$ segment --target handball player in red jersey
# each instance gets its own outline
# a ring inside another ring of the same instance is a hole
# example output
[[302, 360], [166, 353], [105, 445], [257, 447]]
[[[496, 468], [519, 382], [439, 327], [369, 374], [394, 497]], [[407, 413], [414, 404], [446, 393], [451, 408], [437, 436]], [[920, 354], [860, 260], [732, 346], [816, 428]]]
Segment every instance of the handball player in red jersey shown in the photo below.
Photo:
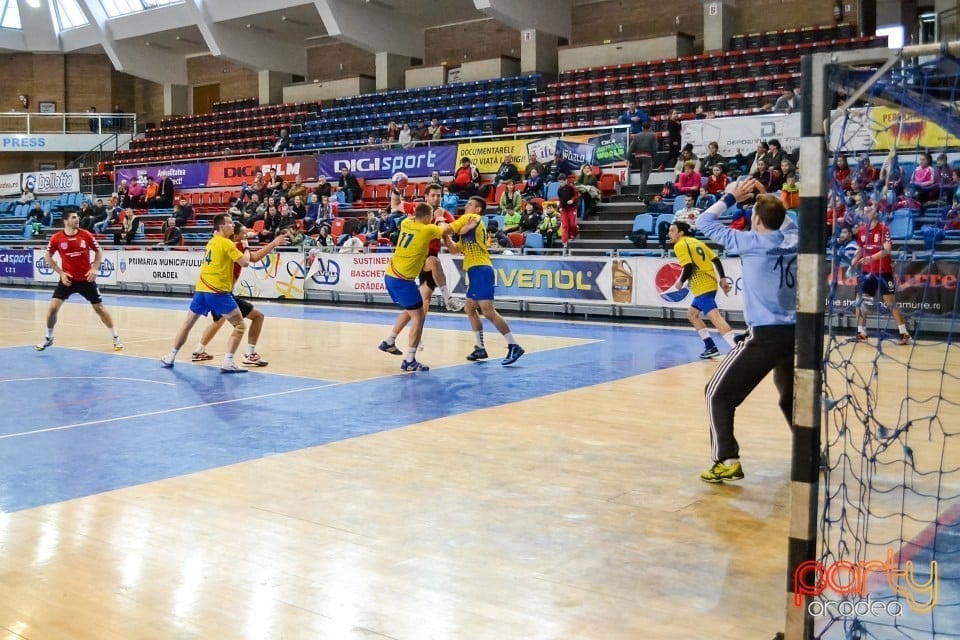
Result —
[[[38, 351], [43, 351], [54, 343], [54, 330], [58, 317], [58, 313], [65, 300], [74, 294], [80, 294], [89, 302], [105, 326], [111, 331], [114, 351], [121, 351], [123, 347], [110, 315], [104, 306], [95, 280], [104, 257], [102, 249], [92, 234], [86, 230], [79, 228], [79, 214], [75, 211], [64, 215], [64, 229], [51, 236], [45, 254], [45, 260], [58, 274], [60, 279], [53, 293], [47, 316], [45, 340], [35, 346]], [[53, 254], [59, 254], [60, 259], [59, 263], [53, 259]]]

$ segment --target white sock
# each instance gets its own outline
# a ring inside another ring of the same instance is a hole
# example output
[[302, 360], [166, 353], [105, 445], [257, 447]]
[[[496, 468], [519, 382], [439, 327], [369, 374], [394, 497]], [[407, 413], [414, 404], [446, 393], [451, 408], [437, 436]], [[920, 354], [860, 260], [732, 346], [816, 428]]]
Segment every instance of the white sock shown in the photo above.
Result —
[[484, 342], [483, 331], [482, 329], [478, 331], [474, 331], [476, 345], [481, 348], [485, 348]]
[[898, 329], [900, 334], [903, 335], [908, 334], [907, 329], [905, 324], [898, 324]]
[[234, 362], [234, 354], [230, 353], [226, 353], [224, 356], [224, 365], [232, 365]]
[[518, 344], [516, 339], [513, 337], [512, 332], [507, 332], [504, 336], [505, 339], [508, 345], [513, 345]]
[[204, 353], [206, 349], [206, 345], [202, 343], [199, 343], [197, 347], [193, 353]]
[[730, 466], [736, 463], [739, 463], [739, 458], [731, 458], [724, 460], [723, 463], [728, 466]]
[[399, 335], [396, 333], [391, 332], [388, 337], [386, 341], [387, 343], [392, 345], [395, 344], [396, 339]]
[[416, 356], [418, 348], [416, 344], [412, 346], [408, 347], [406, 358], [405, 358], [407, 362], [412, 362], [416, 360]]
[[736, 346], [735, 335], [734, 331], [730, 331], [722, 335], [722, 337], [727, 343], [731, 347]]
[[704, 340], [708, 339], [710, 337], [710, 333], [708, 329], [704, 328], [702, 329], [698, 329], [697, 331], [699, 336]]
[[446, 303], [450, 296], [447, 285], [443, 285], [439, 287], [441, 294], [442, 300]]
[[118, 340], [119, 336], [118, 332], [115, 327], [111, 328], [110, 327], [111, 334], [114, 340]]
[[250, 356], [256, 352], [256, 345], [252, 344], [248, 344], [246, 347], [245, 354], [246, 356]]
[[865, 327], [858, 325], [858, 328], [857, 326], [858, 333], [865, 334], [866, 332], [866, 331]]
[[178, 348], [173, 348], [170, 353], [168, 357], [168, 360], [172, 362], [173, 361], [174, 361], [178, 352]]
[[48, 339], [52, 339], [54, 334], [54, 329], [52, 328], [47, 328], [46, 331], [45, 337]]

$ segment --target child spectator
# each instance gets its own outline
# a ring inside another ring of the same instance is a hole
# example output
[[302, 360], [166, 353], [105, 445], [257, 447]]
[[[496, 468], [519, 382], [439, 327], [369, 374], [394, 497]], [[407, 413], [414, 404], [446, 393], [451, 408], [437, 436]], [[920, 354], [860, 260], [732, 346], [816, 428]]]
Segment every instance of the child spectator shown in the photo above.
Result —
[[786, 176], [786, 180], [781, 189], [781, 199], [786, 209], [798, 210], [800, 202], [799, 187], [797, 183], [797, 177], [795, 172], [789, 172]]
[[524, 212], [521, 219], [520, 226], [520, 230], [525, 233], [536, 232], [541, 223], [541, 217], [540, 213], [534, 204], [528, 201], [524, 207]]
[[535, 168], [531, 168], [530, 173], [521, 196], [525, 199], [542, 198], [543, 196], [543, 180], [540, 175], [539, 170]]
[[545, 205], [543, 218], [538, 228], [543, 237], [545, 248], [553, 248], [561, 226], [559, 214], [555, 203], [550, 202]]

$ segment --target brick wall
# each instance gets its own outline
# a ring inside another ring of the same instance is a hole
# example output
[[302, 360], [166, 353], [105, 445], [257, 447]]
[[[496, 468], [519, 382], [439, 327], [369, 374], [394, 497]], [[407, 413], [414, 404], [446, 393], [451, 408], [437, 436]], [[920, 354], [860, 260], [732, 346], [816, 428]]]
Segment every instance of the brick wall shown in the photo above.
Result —
[[48, 152], [44, 153], [24, 153], [14, 152], [10, 153], [4, 152], [0, 154], [0, 174], [12, 173], [16, 173], [39, 170], [40, 163], [55, 163], [58, 169], [64, 168], [66, 163], [65, 154]]
[[424, 34], [425, 44], [425, 52], [424, 65], [433, 66], [446, 62], [453, 67], [464, 61], [489, 59], [504, 56], [520, 57], [520, 31], [492, 19], [486, 19], [461, 24], [427, 29]]
[[212, 84], [220, 84], [220, 101], [227, 101], [248, 98], [257, 98], [259, 94], [259, 81], [257, 72], [227, 61], [208, 55], [187, 58], [187, 72], [188, 84], [192, 86]]
[[310, 81], [317, 80], [321, 82], [364, 75], [375, 76], [376, 72], [375, 54], [369, 52], [358, 47], [342, 42], [332, 42], [328, 44], [307, 48], [307, 73], [306, 80]]

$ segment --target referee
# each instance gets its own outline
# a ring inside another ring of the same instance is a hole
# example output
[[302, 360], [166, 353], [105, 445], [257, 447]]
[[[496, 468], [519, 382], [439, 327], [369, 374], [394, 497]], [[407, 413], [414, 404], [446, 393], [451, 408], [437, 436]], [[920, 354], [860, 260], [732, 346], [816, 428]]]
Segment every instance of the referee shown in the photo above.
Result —
[[723, 360], [706, 387], [705, 393], [710, 426], [713, 466], [701, 474], [701, 480], [713, 483], [740, 480], [744, 475], [739, 458], [739, 446], [734, 435], [734, 417], [736, 409], [770, 371], [774, 371], [774, 382], [779, 393], [779, 406], [789, 424], [793, 410], [794, 340], [796, 317], [796, 294], [798, 231], [793, 222], [786, 219], [786, 211], [779, 198], [766, 194], [758, 196], [752, 211], [752, 231], [737, 231], [723, 224], [717, 219], [729, 208], [754, 196], [757, 181], [749, 179], [731, 184], [723, 198], [703, 212], [698, 222], [699, 230], [708, 238], [741, 255], [744, 298], [744, 314], [748, 327], [747, 335]]

